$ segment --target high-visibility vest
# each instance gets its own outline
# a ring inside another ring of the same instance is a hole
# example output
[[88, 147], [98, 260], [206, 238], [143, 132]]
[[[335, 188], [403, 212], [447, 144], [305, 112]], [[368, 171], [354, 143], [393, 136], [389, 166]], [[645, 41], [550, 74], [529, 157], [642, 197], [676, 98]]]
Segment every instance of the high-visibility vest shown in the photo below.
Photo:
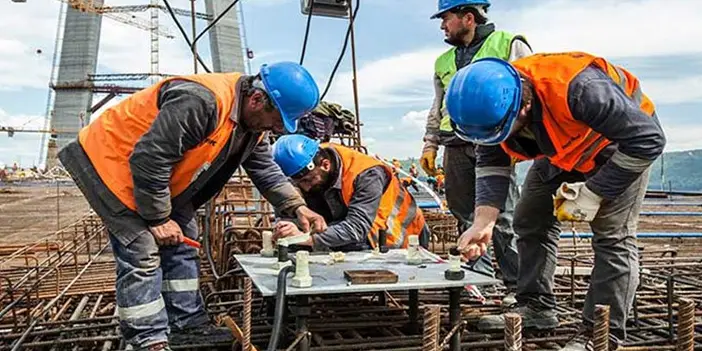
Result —
[[[493, 31], [485, 40], [478, 51], [471, 60], [471, 63], [481, 58], [492, 57], [508, 60], [511, 54], [512, 43], [516, 39], [527, 41], [524, 37], [503, 31]], [[456, 47], [452, 47], [436, 59], [435, 64], [435, 73], [441, 80], [444, 90], [448, 89], [449, 83], [457, 71], [456, 60]], [[451, 124], [450, 117], [446, 108], [446, 100], [442, 101], [440, 130], [446, 132], [454, 132]]]
[[191, 183], [195, 181], [202, 172], [206, 171], [222, 151], [236, 126], [231, 117], [232, 109], [236, 102], [236, 87], [242, 73], [212, 73], [170, 78], [138, 92], [102, 113], [99, 117], [79, 132], [79, 142], [86, 153], [97, 173], [110, 191], [126, 206], [136, 212], [137, 208], [133, 193], [134, 187], [129, 161], [135, 145], [149, 129], [159, 112], [157, 105], [160, 88], [166, 82], [173, 79], [182, 79], [198, 83], [209, 89], [214, 94], [217, 106], [218, 120], [215, 129], [197, 146], [185, 152], [181, 161], [173, 167], [170, 180], [170, 191], [172, 199], [186, 190]]
[[[647, 115], [652, 116], [655, 109], [653, 102], [642, 92], [638, 79], [625, 69], [614, 65], [602, 58], [580, 52], [538, 54], [513, 61], [513, 66], [533, 84], [534, 90], [543, 105], [542, 118], [546, 132], [555, 149], [555, 154], [548, 157], [552, 164], [564, 170], [586, 173], [594, 169], [596, 155], [612, 142], [584, 123], [573, 118], [568, 102], [568, 91], [571, 81], [582, 71], [590, 65], [595, 65], [608, 74], [621, 88]], [[532, 158], [512, 150], [504, 141], [501, 146], [511, 156], [523, 160]]]
[[372, 248], [378, 247], [379, 231], [386, 230], [386, 247], [391, 248], [406, 248], [408, 244], [408, 238], [412, 235], [419, 235], [423, 230], [425, 223], [425, 219], [414, 198], [400, 183], [398, 179], [394, 176], [391, 168], [380, 161], [354, 150], [337, 144], [327, 143], [321, 147], [330, 147], [338, 154], [341, 160], [341, 170], [342, 198], [347, 207], [350, 203], [355, 190], [354, 183], [359, 174], [372, 167], [379, 166], [384, 169], [390, 182], [381, 198], [378, 210], [370, 231], [367, 235]]

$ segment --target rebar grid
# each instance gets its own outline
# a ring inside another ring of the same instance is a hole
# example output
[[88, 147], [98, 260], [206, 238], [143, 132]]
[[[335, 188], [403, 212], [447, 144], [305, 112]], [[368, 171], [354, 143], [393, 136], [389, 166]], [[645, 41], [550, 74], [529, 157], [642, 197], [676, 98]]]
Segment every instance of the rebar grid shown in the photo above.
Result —
[[[96, 217], [89, 218], [26, 247], [0, 247], [0, 267], [2, 306], [17, 301], [0, 319], [0, 350], [9, 350], [18, 345], [26, 349], [116, 350], [124, 348], [119, 333], [114, 300], [114, 264], [109, 255], [95, 255], [107, 242]], [[232, 253], [254, 253], [260, 250], [260, 231], [271, 229], [273, 216], [271, 206], [256, 195], [253, 185], [240, 170], [211, 206], [211, 216], [200, 213], [199, 222], [202, 229], [209, 225], [213, 260], [220, 279], [215, 279], [204, 253], [201, 287], [209, 313], [222, 320], [229, 316], [233, 326], [241, 326], [241, 342], [250, 334], [251, 349], [265, 349], [271, 330], [270, 299], [264, 299], [251, 287], [234, 259]], [[702, 259], [695, 250], [698, 243], [686, 241], [641, 240], [642, 283], [638, 291], [633, 315], [630, 319], [626, 350], [667, 350], [683, 344], [685, 350], [702, 348], [702, 340], [694, 335], [695, 325], [694, 318], [702, 314], [679, 298], [697, 302], [702, 300]], [[314, 312], [308, 320], [312, 350], [357, 350], [370, 348], [384, 350], [419, 350], [425, 345], [423, 336], [407, 329], [409, 297], [407, 293], [386, 294], [387, 303], [381, 304], [376, 295], [339, 295], [310, 298], [310, 306]], [[554, 291], [558, 300], [557, 312], [562, 325], [550, 333], [540, 335], [522, 334], [522, 349], [557, 349], [569, 339], [580, 323], [580, 315], [592, 265], [592, 252], [588, 240], [576, 240], [576, 246], [571, 239], [561, 242], [559, 261]], [[507, 332], [481, 333], [474, 328], [480, 316], [500, 313], [501, 288], [487, 288], [484, 292], [488, 300], [484, 303], [465, 294], [462, 298], [462, 318], [467, 327], [460, 340], [463, 348], [481, 350], [517, 347], [516, 326]], [[443, 254], [459, 235], [451, 216], [439, 215], [433, 219], [433, 250]], [[439, 291], [421, 291], [418, 298], [422, 306], [434, 305], [447, 309], [448, 293]], [[450, 335], [448, 315], [438, 312], [437, 336]], [[288, 333], [282, 347], [287, 347], [302, 335]], [[232, 348], [225, 345], [197, 345], [198, 349]], [[290, 317], [287, 325], [295, 325]]]

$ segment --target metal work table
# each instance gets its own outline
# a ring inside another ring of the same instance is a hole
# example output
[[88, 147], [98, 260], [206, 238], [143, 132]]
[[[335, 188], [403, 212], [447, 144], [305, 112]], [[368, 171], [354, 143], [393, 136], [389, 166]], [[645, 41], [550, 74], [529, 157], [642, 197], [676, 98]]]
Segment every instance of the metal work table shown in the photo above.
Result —
[[[306, 321], [310, 311], [308, 297], [327, 294], [364, 293], [391, 291], [409, 291], [409, 313], [410, 325], [418, 328], [418, 289], [449, 289], [449, 319], [452, 327], [461, 322], [460, 297], [461, 292], [466, 285], [484, 286], [497, 284], [498, 280], [465, 269], [465, 279], [455, 281], [444, 279], [444, 273], [449, 267], [449, 263], [435, 263], [427, 262], [420, 266], [406, 264], [404, 260], [405, 250], [391, 250], [383, 256], [385, 260], [367, 259], [369, 252], [347, 252], [344, 261], [331, 264], [323, 263], [330, 256], [311, 253], [309, 269], [313, 280], [312, 286], [305, 288], [294, 288], [290, 282], [295, 272], [288, 274], [286, 289], [286, 296], [295, 296], [299, 311], [307, 311], [296, 315], [298, 332], [307, 331]], [[278, 258], [263, 257], [259, 255], [234, 255], [241, 266], [264, 297], [271, 297], [276, 295], [278, 269], [274, 266]], [[361, 270], [381, 269], [389, 270], [398, 275], [398, 282], [390, 284], [349, 284], [342, 273], [346, 270]], [[461, 337], [459, 331], [451, 337], [451, 350], [459, 350]], [[299, 345], [298, 350], [309, 350], [309, 340], [304, 340]]]

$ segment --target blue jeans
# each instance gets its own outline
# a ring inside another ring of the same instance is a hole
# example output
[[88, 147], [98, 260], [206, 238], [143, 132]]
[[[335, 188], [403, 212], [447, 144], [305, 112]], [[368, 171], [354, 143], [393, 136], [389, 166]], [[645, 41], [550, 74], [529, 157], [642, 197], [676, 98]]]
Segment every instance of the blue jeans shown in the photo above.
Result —
[[[136, 347], [142, 347], [168, 340], [168, 335], [173, 328], [177, 330], [201, 325], [207, 323], [208, 319], [198, 285], [199, 261], [197, 250], [184, 244], [176, 246], [158, 246], [153, 236], [144, 223], [137, 238], [126, 246], [115, 236], [119, 233], [109, 229], [112, 248], [117, 265], [116, 297], [122, 335], [127, 342]], [[195, 218], [185, 221], [177, 221], [186, 237], [197, 239], [197, 229]], [[133, 228], [134, 222], [129, 224]]]

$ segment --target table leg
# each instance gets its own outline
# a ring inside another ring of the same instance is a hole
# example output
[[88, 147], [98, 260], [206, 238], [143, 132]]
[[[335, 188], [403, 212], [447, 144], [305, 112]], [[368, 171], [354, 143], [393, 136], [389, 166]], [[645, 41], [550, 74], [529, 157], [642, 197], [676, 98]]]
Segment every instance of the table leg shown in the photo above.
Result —
[[409, 328], [411, 333], [414, 334], [418, 333], [419, 329], [418, 316], [418, 311], [419, 303], [418, 294], [418, 290], [409, 290], [409, 299], [408, 303], [409, 307], [408, 313], [409, 319]]
[[[311, 308], [309, 305], [309, 296], [296, 296], [296, 307], [295, 311], [296, 323], [296, 336], [308, 333], [308, 318], [311, 314]], [[310, 351], [310, 338], [306, 335], [304, 335], [299, 343], [297, 347], [298, 351]]]
[[[461, 288], [451, 288], [449, 291], [449, 321], [452, 328], [461, 322], [461, 317], [460, 296], [463, 289]], [[460, 351], [461, 347], [461, 333], [460, 328], [452, 336], [450, 340], [450, 351]]]

